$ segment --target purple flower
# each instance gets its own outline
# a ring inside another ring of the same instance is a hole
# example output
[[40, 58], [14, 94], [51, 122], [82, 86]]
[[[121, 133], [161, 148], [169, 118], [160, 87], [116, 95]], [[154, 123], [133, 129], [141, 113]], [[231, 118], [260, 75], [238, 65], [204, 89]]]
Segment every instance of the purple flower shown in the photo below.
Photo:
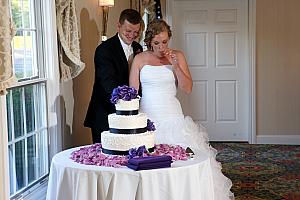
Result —
[[156, 129], [154, 123], [149, 119], [147, 119], [147, 130], [150, 131], [155, 131]]
[[136, 149], [137, 148], [131, 148], [129, 151], [129, 153], [128, 158], [130, 159], [136, 157], [141, 157], [145, 156], [143, 155], [147, 153], [147, 149], [146, 149], [145, 145], [141, 146]]
[[141, 146], [137, 149], [137, 156], [142, 157], [144, 154], [145, 152], [146, 154], [147, 150], [145, 146], [145, 145]]
[[126, 86], [128, 85], [122, 85], [124, 86], [119, 86], [116, 88], [114, 88], [110, 99], [111, 103], [116, 104], [120, 98], [126, 101], [129, 101], [138, 97], [138, 94], [136, 89], [132, 87]]
[[128, 157], [131, 158], [138, 156], [137, 155], [137, 149], [136, 148], [132, 148], [129, 150], [129, 154]]

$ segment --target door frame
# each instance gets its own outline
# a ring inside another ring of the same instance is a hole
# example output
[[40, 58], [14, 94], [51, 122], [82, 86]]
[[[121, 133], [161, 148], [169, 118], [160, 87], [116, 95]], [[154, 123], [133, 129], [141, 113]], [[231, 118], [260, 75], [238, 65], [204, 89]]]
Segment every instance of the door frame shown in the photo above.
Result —
[[[256, 0], [244, 0], [248, 2], [248, 42], [247, 40], [248, 53], [247, 57], [249, 68], [249, 115], [248, 128], [249, 132], [248, 137], [248, 142], [251, 144], [256, 144], [257, 142], [256, 129], [256, 89], [256, 56], [255, 58], [256, 53], [255, 48], [256, 50]], [[166, 0], [166, 19], [167, 23], [171, 25], [172, 23], [172, 17], [171, 15], [174, 3], [175, 0]]]

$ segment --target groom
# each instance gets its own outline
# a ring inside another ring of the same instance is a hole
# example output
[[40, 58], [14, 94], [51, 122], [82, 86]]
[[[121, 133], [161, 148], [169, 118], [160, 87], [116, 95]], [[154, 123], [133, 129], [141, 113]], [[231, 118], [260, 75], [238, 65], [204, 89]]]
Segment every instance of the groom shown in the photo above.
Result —
[[109, 129], [107, 115], [115, 112], [115, 107], [110, 101], [111, 94], [114, 88], [120, 86], [129, 84], [129, 64], [137, 53], [142, 52], [142, 48], [141, 45], [134, 41], [139, 35], [143, 22], [143, 21], [140, 15], [136, 10], [130, 9], [126, 9], [121, 12], [117, 26], [117, 34], [106, 41], [101, 43], [96, 49], [94, 58], [95, 68], [95, 79], [91, 98], [84, 123], [84, 127], [91, 127], [93, 143], [101, 143], [101, 132]]

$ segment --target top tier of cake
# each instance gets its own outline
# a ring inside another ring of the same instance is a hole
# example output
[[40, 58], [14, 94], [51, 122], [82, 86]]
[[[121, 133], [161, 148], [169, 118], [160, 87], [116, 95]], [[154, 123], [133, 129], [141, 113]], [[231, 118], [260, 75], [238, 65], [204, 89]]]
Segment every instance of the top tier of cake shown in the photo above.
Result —
[[127, 101], [120, 99], [116, 105], [115, 103], [116, 110], [116, 114], [119, 115], [136, 115], [138, 114], [139, 106], [139, 98], [138, 98]]

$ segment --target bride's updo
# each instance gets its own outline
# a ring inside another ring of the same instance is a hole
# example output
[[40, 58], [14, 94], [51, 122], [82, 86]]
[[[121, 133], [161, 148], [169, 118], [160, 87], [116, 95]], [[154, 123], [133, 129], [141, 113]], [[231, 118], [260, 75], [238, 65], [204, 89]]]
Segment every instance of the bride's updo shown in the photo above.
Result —
[[165, 31], [168, 33], [168, 37], [171, 38], [172, 34], [170, 27], [164, 20], [160, 19], [155, 19], [149, 23], [146, 31], [144, 41], [149, 51], [150, 49], [151, 51], [151, 42], [154, 37], [162, 32], [166, 32]]

